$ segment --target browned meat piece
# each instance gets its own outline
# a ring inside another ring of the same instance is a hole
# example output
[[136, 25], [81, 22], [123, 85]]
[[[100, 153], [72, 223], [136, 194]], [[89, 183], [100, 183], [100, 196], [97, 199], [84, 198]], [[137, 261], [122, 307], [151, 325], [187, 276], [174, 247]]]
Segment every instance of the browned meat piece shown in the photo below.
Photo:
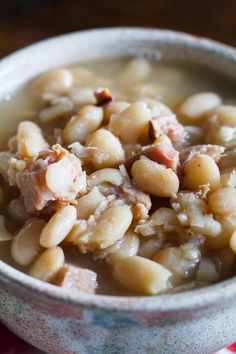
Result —
[[165, 167], [171, 168], [175, 171], [176, 171], [179, 161], [179, 152], [174, 149], [170, 144], [164, 143], [158, 143], [156, 144], [151, 146], [141, 151], [130, 158], [125, 162], [125, 166], [127, 170], [128, 173], [130, 174], [131, 169], [134, 162], [138, 160], [141, 156], [145, 156], [149, 158], [151, 160], [160, 164], [163, 164], [167, 166]]
[[194, 157], [200, 154], [206, 154], [210, 156], [216, 163], [219, 162], [220, 158], [224, 151], [224, 147], [217, 145], [206, 144], [202, 145], [199, 145], [191, 146], [182, 150], [179, 155], [180, 161], [181, 164], [192, 159]]
[[65, 288], [88, 293], [95, 293], [95, 292], [97, 285], [97, 274], [89, 269], [85, 269], [66, 264], [60, 269], [55, 278], [53, 282], [55, 285]]
[[43, 156], [34, 162], [29, 169], [17, 173], [16, 177], [16, 181], [24, 200], [26, 210], [29, 212], [41, 211], [42, 209], [51, 205], [59, 205], [54, 201], [60, 201], [63, 205], [66, 203], [73, 203], [77, 196], [86, 193], [86, 174], [82, 170], [80, 160], [74, 155], [63, 149], [59, 149], [57, 144], [47, 155]]
[[162, 164], [166, 165], [166, 167], [171, 168], [174, 170], [176, 170], [179, 160], [179, 153], [170, 145], [166, 143], [159, 143], [154, 145], [146, 152], [145, 156], [146, 156], [153, 161]]
[[112, 101], [112, 97], [108, 89], [109, 88], [103, 88], [95, 90], [94, 95], [97, 101], [97, 106], [102, 106]]

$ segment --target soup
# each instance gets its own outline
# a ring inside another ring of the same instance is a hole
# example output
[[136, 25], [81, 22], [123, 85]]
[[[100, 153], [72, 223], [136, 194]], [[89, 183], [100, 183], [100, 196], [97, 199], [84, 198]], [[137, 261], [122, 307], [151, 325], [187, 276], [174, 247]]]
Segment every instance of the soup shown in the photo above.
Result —
[[0, 258], [14, 267], [36, 278], [70, 290], [115, 295], [151, 295], [174, 292], [204, 286], [234, 275], [236, 246], [236, 129], [235, 82], [212, 71], [183, 63], [165, 63], [143, 58], [123, 58], [114, 60], [92, 62], [54, 70], [44, 73], [13, 94], [0, 102], [0, 113], [6, 123], [1, 131], [0, 172], [1, 176], [0, 199]]

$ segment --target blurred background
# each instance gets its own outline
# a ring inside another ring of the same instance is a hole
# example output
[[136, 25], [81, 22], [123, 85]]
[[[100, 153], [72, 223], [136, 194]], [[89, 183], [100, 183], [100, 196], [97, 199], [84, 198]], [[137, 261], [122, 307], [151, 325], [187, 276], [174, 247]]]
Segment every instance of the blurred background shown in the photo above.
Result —
[[236, 0], [0, 0], [0, 57], [5, 55], [19, 48], [44, 38], [68, 32], [89, 28], [109, 26], [143, 26], [163, 28], [168, 28], [188, 32], [196, 35], [209, 37], [236, 46]]

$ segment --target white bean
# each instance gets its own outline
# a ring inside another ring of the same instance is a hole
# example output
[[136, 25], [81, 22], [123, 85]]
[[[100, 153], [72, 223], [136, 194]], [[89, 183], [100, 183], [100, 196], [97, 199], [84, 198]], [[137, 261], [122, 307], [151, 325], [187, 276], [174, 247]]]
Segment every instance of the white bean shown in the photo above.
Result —
[[39, 116], [39, 120], [44, 123], [48, 123], [58, 118], [60, 118], [68, 115], [73, 109], [73, 104], [71, 100], [65, 98], [61, 98], [50, 106], [45, 108], [40, 111]]
[[77, 115], [72, 117], [65, 127], [63, 133], [63, 139], [64, 143], [68, 145], [78, 141], [78, 142], [83, 143], [85, 142], [87, 136], [99, 128], [102, 122], [103, 118], [103, 111], [101, 107], [91, 106], [89, 105], [84, 107], [79, 111]]
[[70, 89], [69, 94], [70, 99], [74, 102], [74, 104], [79, 106], [80, 107], [84, 105], [91, 105], [96, 103], [96, 100], [94, 94], [94, 89], [89, 87], [78, 87], [74, 86]]
[[56, 212], [51, 218], [45, 226], [42, 231], [40, 237], [40, 242], [41, 246], [48, 248], [57, 246], [59, 244], [64, 240], [71, 230], [76, 220], [77, 216], [77, 211], [75, 207], [70, 205], [66, 205], [68, 206], [63, 207]]
[[155, 235], [157, 234], [157, 230], [160, 229], [159, 226], [163, 226], [172, 225], [172, 227], [177, 224], [177, 219], [176, 214], [174, 210], [170, 208], [161, 207], [156, 210], [145, 223], [142, 223], [136, 226], [135, 231], [139, 233], [143, 236], [148, 236]]
[[200, 119], [207, 113], [215, 108], [220, 105], [222, 101], [220, 97], [216, 94], [211, 92], [205, 92], [201, 93], [195, 94], [184, 100], [184, 101], [179, 108], [179, 114], [184, 118], [189, 120], [190, 121], [196, 121]]
[[220, 234], [216, 237], [209, 237], [206, 239], [208, 247], [212, 249], [222, 249], [229, 245], [230, 239], [232, 234], [236, 228], [236, 215], [223, 215], [217, 217], [218, 223], [219, 221], [222, 229]]
[[173, 273], [173, 277], [171, 278], [171, 282], [174, 286], [182, 284], [186, 279], [191, 277], [195, 271], [198, 264], [200, 260], [201, 254], [197, 247], [190, 244], [186, 244], [179, 247], [168, 247], [164, 248], [159, 251], [154, 255], [153, 260], [161, 264]]
[[93, 73], [89, 69], [82, 67], [74, 67], [69, 69], [72, 74], [74, 79], [75, 84], [81, 86], [81, 85], [85, 85], [89, 83], [94, 77]]
[[201, 185], [209, 184], [211, 190], [214, 190], [218, 188], [220, 184], [220, 172], [218, 167], [214, 160], [210, 156], [203, 154], [199, 154], [191, 159], [185, 164], [184, 168], [184, 172], [183, 185], [186, 189], [191, 190], [198, 190]]
[[165, 167], [164, 166], [147, 159], [141, 159], [133, 163], [131, 171], [132, 176], [135, 184], [139, 187], [144, 191], [150, 194], [161, 197], [169, 197], [178, 192], [179, 186], [179, 181], [177, 176], [172, 170]]
[[109, 183], [114, 185], [119, 186], [122, 184], [123, 180], [122, 176], [119, 170], [118, 169], [110, 168], [107, 168], [96, 171], [89, 176], [87, 181], [89, 188], [91, 188], [104, 183]]
[[113, 271], [114, 278], [125, 288], [132, 291], [147, 295], [154, 295], [164, 291], [168, 289], [169, 285], [169, 279], [172, 275], [170, 271], [165, 268], [161, 265], [155, 262], [145, 258], [138, 256], [134, 256], [130, 257], [121, 259], [115, 263]]
[[160, 101], [159, 100], [148, 97], [145, 97], [141, 100], [146, 103], [147, 103], [148, 107], [149, 108], [151, 109], [151, 113], [152, 117], [165, 116], [167, 115], [168, 116], [172, 114], [173, 114], [172, 110], [165, 104]]
[[68, 158], [67, 157], [63, 157], [62, 159], [54, 163], [49, 165], [47, 169], [45, 174], [45, 178], [46, 184], [50, 191], [54, 193], [57, 197], [61, 197], [65, 196], [72, 185], [76, 175], [76, 171], [75, 169], [73, 170], [70, 162]]
[[62, 248], [58, 247], [54, 247], [46, 250], [40, 255], [32, 265], [29, 270], [28, 274], [33, 277], [47, 282], [52, 281], [53, 279], [64, 264], [65, 259], [64, 254]]
[[123, 148], [118, 138], [113, 135], [112, 133], [104, 129], [100, 129], [95, 132], [89, 135], [86, 139], [86, 146], [91, 146], [97, 148], [97, 153], [92, 160], [93, 165], [97, 169], [108, 167], [112, 167], [117, 165], [123, 161], [125, 157]]
[[7, 210], [10, 217], [14, 220], [20, 221], [21, 222], [25, 222], [30, 216], [29, 212], [28, 214], [27, 212], [24, 205], [24, 201], [20, 198], [15, 198], [10, 201], [7, 207]]
[[200, 281], [214, 282], [218, 280], [219, 280], [219, 274], [216, 269], [216, 267], [214, 263], [211, 259], [207, 258], [203, 258], [200, 262], [198, 269], [196, 273], [196, 279]]
[[68, 88], [72, 86], [73, 82], [73, 77], [70, 71], [66, 69], [55, 69], [42, 74], [37, 78], [34, 80], [31, 86], [31, 91], [35, 96], [39, 96], [39, 97], [46, 93], [61, 94], [65, 92]]
[[116, 242], [122, 238], [129, 227], [132, 221], [132, 213], [130, 209], [127, 205], [121, 205], [115, 204], [106, 209], [94, 223], [88, 225], [84, 225], [83, 220], [79, 220], [83, 222], [79, 223], [76, 231], [72, 230], [71, 234], [68, 234], [67, 241], [71, 242], [78, 246], [80, 249], [85, 250], [93, 251], [97, 249], [104, 249], [111, 246]]
[[128, 230], [124, 236], [123, 240], [120, 246], [117, 251], [110, 253], [107, 258], [107, 263], [111, 265], [115, 264], [118, 260], [136, 255], [138, 253], [140, 242], [139, 238], [137, 234], [131, 230]]
[[45, 178], [46, 184], [50, 191], [54, 193], [57, 198], [62, 198], [69, 195], [75, 195], [75, 196], [79, 193], [83, 194], [86, 190], [86, 176], [85, 172], [82, 172], [81, 164], [79, 159], [73, 155], [69, 155], [68, 157], [63, 157], [60, 161], [56, 162], [49, 165], [46, 171]]
[[99, 218], [93, 227], [91, 227], [92, 235], [89, 241], [89, 247], [91, 250], [97, 248], [104, 249], [112, 245], [117, 241], [122, 238], [125, 233], [129, 227], [132, 221], [132, 213], [130, 209], [127, 205], [113, 205], [104, 211]]
[[155, 254], [163, 247], [164, 243], [164, 239], [163, 237], [159, 237], [153, 236], [155, 237], [147, 237], [142, 240], [141, 246], [140, 246], [138, 254], [139, 255], [142, 257], [148, 258], [152, 259]]
[[150, 220], [154, 225], [161, 226], [167, 224], [172, 224], [176, 222], [176, 214], [174, 210], [170, 208], [162, 207], [160, 207], [151, 215]]
[[2, 215], [0, 215], [0, 242], [3, 241], [8, 241], [13, 239], [13, 235], [6, 229], [4, 221], [4, 216]]
[[236, 188], [224, 187], [218, 189], [211, 194], [209, 198], [209, 207], [212, 212], [216, 214], [226, 215], [235, 214], [236, 212]]
[[123, 143], [135, 143], [141, 138], [144, 133], [146, 128], [148, 127], [148, 123], [151, 118], [151, 111], [147, 108], [147, 104], [143, 102], [135, 102], [128, 107], [119, 114], [115, 116], [113, 116], [109, 124], [109, 128], [114, 134], [120, 138]]
[[95, 211], [98, 206], [105, 201], [105, 197], [104, 196], [99, 190], [96, 186], [91, 191], [77, 200], [77, 206], [76, 204], [77, 214], [77, 218], [80, 219], [88, 219]]
[[142, 203], [137, 203], [132, 207], [133, 219], [137, 221], [140, 220], [144, 221], [144, 220], [148, 219], [148, 211], [149, 211], [146, 206]]
[[215, 109], [213, 113], [217, 116], [219, 124], [225, 126], [235, 127], [236, 125], [236, 108], [235, 106], [225, 105], [221, 105]]
[[126, 85], [126, 83], [129, 83], [129, 85], [132, 85], [141, 81], [142, 81], [147, 78], [151, 71], [151, 67], [148, 61], [144, 58], [139, 57], [141, 58], [136, 58], [129, 60], [119, 73], [117, 77], [117, 79], [121, 84]]
[[35, 123], [29, 121], [25, 121], [20, 123], [18, 127], [17, 138], [17, 148], [20, 155], [27, 158], [33, 157], [42, 151], [48, 149], [49, 147], [48, 143], [46, 141], [43, 136], [42, 131]]
[[107, 104], [103, 107], [104, 113], [104, 123], [109, 123], [110, 119], [111, 119], [112, 115], [118, 114], [125, 110], [130, 105], [128, 102], [122, 101], [111, 101], [111, 102]]
[[25, 266], [30, 265], [43, 250], [39, 242], [40, 234], [42, 230], [46, 223], [45, 221], [37, 218], [33, 218], [28, 220], [21, 230], [18, 233], [13, 240], [11, 247], [11, 254], [15, 261], [19, 264]]
[[230, 241], [230, 248], [234, 251], [232, 252], [236, 253], [236, 231], [234, 231], [231, 236]]

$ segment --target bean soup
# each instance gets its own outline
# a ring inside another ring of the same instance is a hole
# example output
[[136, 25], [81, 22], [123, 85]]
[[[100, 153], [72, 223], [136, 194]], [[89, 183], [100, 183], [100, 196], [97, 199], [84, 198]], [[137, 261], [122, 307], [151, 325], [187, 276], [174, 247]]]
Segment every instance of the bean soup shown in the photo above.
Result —
[[114, 60], [100, 61], [51, 70], [42, 74], [10, 96], [0, 100], [0, 114], [4, 122], [0, 134], [0, 246], [1, 259], [31, 276], [72, 291], [116, 295], [152, 295], [182, 291], [211, 284], [234, 275], [236, 264], [236, 119], [235, 82], [219, 73], [184, 63], [165, 63], [143, 58], [122, 58]]

